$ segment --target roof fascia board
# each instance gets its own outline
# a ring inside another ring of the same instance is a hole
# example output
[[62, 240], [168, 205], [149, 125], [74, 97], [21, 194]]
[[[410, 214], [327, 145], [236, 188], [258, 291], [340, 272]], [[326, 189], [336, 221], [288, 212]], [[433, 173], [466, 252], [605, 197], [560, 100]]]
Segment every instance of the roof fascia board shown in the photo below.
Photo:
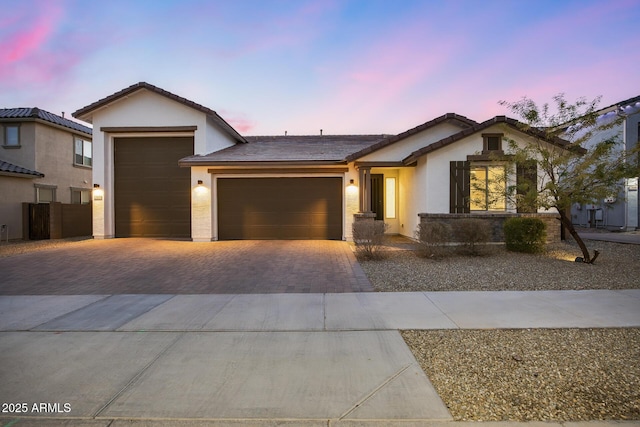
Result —
[[236, 174], [240, 175], [263, 174], [309, 174], [313, 173], [332, 174], [341, 174], [349, 171], [349, 167], [342, 167], [338, 168], [334, 167], [327, 168], [315, 167], [304, 168], [296, 167], [289, 167], [291, 168], [283, 167], [278, 168], [270, 167], [265, 167], [263, 168], [209, 168], [207, 173], [214, 174]]
[[0, 122], [5, 123], [36, 123], [51, 127], [69, 133], [88, 137], [92, 139], [92, 133], [85, 132], [65, 126], [45, 120], [39, 117], [25, 117], [23, 118], [17, 117], [15, 118], [4, 118], [0, 119]]
[[442, 123], [453, 123], [463, 128], [470, 127], [478, 124], [478, 123], [464, 116], [461, 116], [455, 113], [448, 113], [442, 116], [441, 116], [401, 133], [397, 135], [390, 136], [375, 144], [350, 155], [347, 158], [348, 161], [353, 161], [359, 158], [377, 151], [383, 148], [396, 143], [427, 130]]
[[[571, 149], [569, 142], [558, 138], [552, 141], [545, 138], [544, 133], [533, 128], [526, 128], [524, 124], [514, 119], [503, 116], [497, 116], [482, 123], [435, 142], [412, 153], [403, 160], [403, 163], [408, 164], [416, 162], [418, 158], [431, 152], [454, 143], [469, 136], [479, 133], [496, 124], [501, 124], [531, 137], [537, 138], [554, 146], [564, 149]], [[578, 152], [585, 152], [583, 149]]]
[[38, 175], [27, 173], [12, 172], [4, 171], [0, 171], [0, 176], [5, 176], [18, 178], [31, 179], [43, 178], [45, 174]]
[[103, 132], [114, 133], [144, 133], [167, 132], [193, 132], [197, 130], [197, 126], [143, 126], [139, 127], [102, 127], [99, 129]]
[[329, 166], [334, 166], [347, 163], [343, 161], [322, 160], [314, 161], [306, 160], [282, 161], [209, 161], [205, 159], [190, 159], [182, 159], [177, 163], [182, 167], [207, 166], [228, 166], [251, 167], [262, 167], [285, 166], [320, 166], [324, 165]]
[[184, 105], [202, 113], [209, 117], [234, 139], [245, 144], [247, 141], [231, 126], [214, 111], [204, 106], [145, 82], [140, 82], [131, 86], [95, 102], [72, 113], [72, 116], [82, 120], [92, 117], [92, 113], [129, 97], [138, 91], [145, 90], [152, 92]]
[[406, 164], [401, 161], [355, 161], [353, 165], [357, 168], [366, 167], [405, 167], [412, 166]]

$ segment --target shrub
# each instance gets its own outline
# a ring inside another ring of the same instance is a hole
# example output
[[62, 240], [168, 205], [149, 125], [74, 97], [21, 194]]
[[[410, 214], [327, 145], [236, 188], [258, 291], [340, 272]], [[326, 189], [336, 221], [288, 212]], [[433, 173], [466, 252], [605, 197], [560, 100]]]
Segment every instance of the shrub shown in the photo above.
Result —
[[518, 252], [533, 253], [543, 252], [545, 247], [546, 239], [546, 225], [540, 218], [524, 218], [509, 218], [504, 223], [504, 229], [505, 241], [507, 250]]
[[455, 222], [454, 233], [455, 240], [462, 244], [459, 247], [462, 252], [474, 255], [480, 255], [486, 246], [485, 244], [490, 240], [490, 227], [487, 221], [479, 219], [461, 219]]
[[451, 226], [446, 223], [438, 221], [429, 221], [431, 222], [420, 223], [416, 229], [415, 236], [419, 243], [422, 254], [426, 257], [442, 257], [447, 253], [448, 249], [447, 243], [450, 241], [451, 235]]
[[388, 227], [389, 226], [382, 221], [368, 221], [357, 221], [353, 223], [353, 239], [356, 246], [356, 255], [366, 259], [379, 259], [380, 257], [379, 249], [383, 242], [385, 232]]

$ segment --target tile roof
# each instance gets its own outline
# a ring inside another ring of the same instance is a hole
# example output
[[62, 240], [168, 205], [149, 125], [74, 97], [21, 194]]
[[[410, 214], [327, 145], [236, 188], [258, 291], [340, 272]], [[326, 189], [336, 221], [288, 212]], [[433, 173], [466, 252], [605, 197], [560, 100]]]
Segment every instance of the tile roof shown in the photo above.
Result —
[[73, 121], [41, 109], [34, 107], [30, 108], [4, 108], [0, 109], [0, 119], [38, 119], [74, 130], [88, 135], [92, 135], [92, 129], [88, 127]]
[[535, 128], [528, 128], [522, 123], [514, 119], [503, 116], [497, 116], [484, 122], [463, 130], [457, 133], [428, 145], [412, 153], [402, 161], [406, 164], [411, 164], [416, 161], [419, 157], [460, 140], [466, 137], [488, 128], [496, 124], [503, 124], [524, 133], [543, 140], [561, 148], [570, 149], [570, 142], [555, 136], [552, 140], [547, 138], [545, 132], [539, 130]]
[[203, 113], [209, 117], [220, 126], [231, 136], [236, 140], [244, 143], [246, 141], [238, 132], [213, 110], [160, 88], [146, 82], [139, 82], [111, 95], [101, 99], [74, 112], [71, 116], [84, 120], [91, 121], [91, 116], [94, 111], [111, 103], [119, 99], [127, 96], [139, 90], [145, 89], [166, 97]]
[[608, 110], [614, 107], [623, 107], [632, 106], [638, 103], [640, 103], [640, 96], [636, 96], [616, 103], [604, 108], [599, 109], [598, 111], [603, 111]]
[[382, 148], [421, 132], [444, 122], [455, 124], [463, 129], [479, 124], [477, 122], [455, 113], [448, 113], [444, 115], [424, 123], [418, 126], [396, 135], [389, 136], [375, 144], [365, 148], [348, 156], [347, 161], [353, 161], [363, 156], [374, 152]]
[[24, 175], [24, 177], [42, 177], [46, 176], [43, 173], [18, 166], [2, 160], [0, 160], [0, 175], [5, 175], [20, 176]]
[[345, 163], [348, 156], [353, 153], [359, 151], [376, 143], [385, 138], [385, 135], [320, 135], [316, 136], [260, 136], [246, 137], [248, 144], [240, 144], [202, 156], [191, 156], [183, 159], [179, 162], [183, 166], [212, 165], [221, 164], [244, 164], [252, 162], [302, 162]]

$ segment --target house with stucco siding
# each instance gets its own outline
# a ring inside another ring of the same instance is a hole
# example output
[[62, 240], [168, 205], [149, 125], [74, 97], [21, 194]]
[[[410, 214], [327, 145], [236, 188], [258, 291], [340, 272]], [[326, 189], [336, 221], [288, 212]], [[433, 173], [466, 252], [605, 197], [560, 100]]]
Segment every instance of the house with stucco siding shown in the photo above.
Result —
[[[640, 219], [640, 199], [638, 195], [638, 188], [639, 176], [626, 179], [620, 183], [619, 191], [609, 197], [587, 204], [574, 204], [571, 209], [572, 222], [577, 225], [593, 228], [601, 228], [617, 230], [634, 230], [639, 227]], [[598, 142], [612, 138], [617, 139], [619, 150], [633, 150], [640, 142], [640, 95], [619, 102], [597, 111], [596, 125], [605, 128], [594, 132], [591, 138], [584, 143], [584, 147], [591, 147]]]
[[[503, 140], [508, 139], [520, 144], [529, 144], [541, 137], [531, 131], [524, 131], [515, 120], [499, 116], [481, 123], [453, 113], [445, 114], [397, 135], [241, 136], [215, 111], [142, 81], [76, 111], [73, 116], [93, 124], [94, 160], [93, 231], [96, 238], [129, 237], [170, 237], [206, 241], [234, 239], [351, 239], [352, 222], [362, 217], [381, 220], [389, 225], [388, 232], [413, 237], [422, 213], [445, 214], [454, 213], [485, 214], [518, 212], [519, 208], [509, 201], [481, 203], [474, 201], [470, 180], [487, 181], [495, 166], [504, 168], [509, 159], [504, 153]], [[555, 140], [545, 142], [563, 150], [565, 141]]]
[[91, 196], [92, 164], [92, 128], [38, 108], [2, 108], [0, 112], [0, 225], [4, 226], [1, 238], [17, 239], [29, 237], [24, 235], [23, 203], [34, 204], [56, 202], [67, 204], [89, 204]]

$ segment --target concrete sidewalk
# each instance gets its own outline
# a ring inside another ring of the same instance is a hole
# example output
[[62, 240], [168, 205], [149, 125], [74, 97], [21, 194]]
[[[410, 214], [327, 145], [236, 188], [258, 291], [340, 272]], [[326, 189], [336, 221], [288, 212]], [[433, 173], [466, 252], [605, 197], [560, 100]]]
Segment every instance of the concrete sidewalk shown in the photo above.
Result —
[[579, 231], [579, 234], [583, 239], [601, 241], [605, 241], [617, 243], [632, 244], [640, 245], [640, 234], [637, 232], [599, 232]]
[[[25, 413], [0, 413], [0, 426], [159, 426], [384, 426], [463, 426], [479, 424], [453, 422], [447, 409], [400, 336], [398, 329], [621, 327], [640, 327], [640, 290], [592, 291], [359, 293], [347, 294], [173, 295], [0, 296], [0, 401], [27, 404]], [[636, 426], [640, 423], [524, 423], [528, 426]], [[488, 426], [516, 425], [520, 423], [482, 423]]]

